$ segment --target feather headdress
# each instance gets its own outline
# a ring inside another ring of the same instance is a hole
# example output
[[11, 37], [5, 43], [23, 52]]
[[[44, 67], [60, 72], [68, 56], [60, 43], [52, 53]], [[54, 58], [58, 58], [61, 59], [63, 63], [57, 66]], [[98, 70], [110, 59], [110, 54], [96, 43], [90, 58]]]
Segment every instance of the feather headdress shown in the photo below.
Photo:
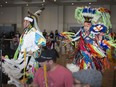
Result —
[[112, 26], [110, 18], [110, 11], [108, 9], [104, 8], [93, 8], [85, 6], [86, 7], [77, 7], [75, 11], [75, 18], [76, 18], [78, 23], [84, 23], [85, 22], [87, 17], [90, 19], [91, 19], [91, 23], [94, 24], [102, 24], [106, 26], [108, 30], [107, 31], [108, 34], [109, 30], [110, 28], [111, 30]]
[[34, 20], [34, 27], [38, 30], [40, 31], [40, 28], [38, 26], [38, 17], [42, 12], [45, 8], [42, 8], [40, 9], [34, 13], [34, 14], [29, 11], [28, 12], [29, 16], [31, 16]]

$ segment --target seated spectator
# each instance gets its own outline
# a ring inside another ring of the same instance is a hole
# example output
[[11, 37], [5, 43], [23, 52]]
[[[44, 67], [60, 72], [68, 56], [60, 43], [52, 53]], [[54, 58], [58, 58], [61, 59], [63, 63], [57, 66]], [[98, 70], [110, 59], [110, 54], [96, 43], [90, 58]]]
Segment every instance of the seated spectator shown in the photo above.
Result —
[[101, 87], [102, 83], [102, 75], [100, 71], [91, 69], [86, 69], [88, 70], [81, 70], [77, 72], [75, 72], [73, 73], [74, 81], [74, 87]]

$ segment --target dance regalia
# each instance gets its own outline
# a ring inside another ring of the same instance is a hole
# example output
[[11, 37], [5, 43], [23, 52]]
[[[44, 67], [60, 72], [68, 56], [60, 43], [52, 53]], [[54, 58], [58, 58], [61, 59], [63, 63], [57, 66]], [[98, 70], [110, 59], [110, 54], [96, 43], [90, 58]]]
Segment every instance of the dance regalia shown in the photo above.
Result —
[[[105, 57], [106, 57], [105, 52], [103, 49], [102, 50], [100, 46], [99, 48], [99, 44], [96, 42], [95, 37], [96, 35], [90, 32], [91, 33], [87, 36], [86, 37], [84, 33], [86, 32], [81, 31], [80, 34], [80, 39], [78, 44], [77, 45], [77, 49], [79, 49], [75, 51], [77, 51], [75, 55], [77, 56], [76, 62], [78, 62], [80, 69], [95, 68], [100, 69], [101, 71], [102, 66], [100, 66], [104, 64], [99, 65], [98, 63], [101, 63], [99, 60]], [[95, 60], [96, 58], [97, 60], [98, 61]], [[79, 51], [81, 52], [78, 52]]]
[[[83, 23], [84, 23], [86, 17], [89, 17], [91, 20], [92, 25], [89, 30], [88, 32], [84, 31], [84, 30], [83, 26], [73, 37], [72, 41], [76, 41], [77, 42], [75, 50], [70, 57], [71, 59], [72, 57], [74, 61], [73, 62], [74, 65], [78, 65], [76, 66], [80, 69], [96, 69], [102, 71], [109, 68], [110, 66], [109, 61], [109, 57], [111, 57], [111, 54], [108, 53], [110, 52], [112, 47], [116, 48], [116, 42], [110, 34], [110, 28], [112, 28], [110, 20], [109, 10], [107, 10], [104, 8], [97, 8], [83, 7], [77, 7], [77, 9], [75, 11], [75, 16], [78, 22]], [[69, 66], [73, 69], [74, 69], [73, 65]]]
[[[31, 51], [34, 53], [39, 53], [37, 51], [41, 50], [40, 49], [38, 45], [41, 44], [43, 46], [44, 46], [46, 45], [45, 40], [45, 39], [42, 34], [42, 33], [38, 31], [38, 30], [33, 27], [34, 28], [28, 29], [27, 28], [24, 34], [23, 33], [20, 39], [20, 42], [17, 51], [18, 49], [19, 54], [18, 59], [20, 59], [24, 57], [24, 52], [26, 49], [26, 53], [28, 56], [28, 52]], [[16, 52], [14, 58], [16, 58], [17, 60], [16, 54], [17, 56]], [[39, 56], [37, 55], [35, 55], [35, 58]]]
[[[24, 30], [24, 33], [21, 35], [19, 45], [16, 51], [13, 59], [3, 58], [2, 61], [3, 59], [2, 64], [3, 69], [4, 67], [4, 73], [6, 73], [10, 79], [8, 82], [8, 84], [13, 84], [17, 86], [18, 87], [22, 87], [25, 85], [23, 84], [30, 83], [32, 81], [34, 74], [35, 68], [36, 70], [37, 63], [35, 62], [35, 58], [37, 58], [40, 54], [38, 53], [41, 53], [41, 48], [39, 47], [47, 45], [46, 44], [46, 40], [42, 34], [42, 33], [38, 28], [36, 24], [37, 24], [36, 21], [37, 21], [35, 17], [34, 16], [32, 20], [34, 21], [34, 26]], [[26, 17], [26, 20], [31, 18]], [[29, 53], [31, 52], [32, 54]]]

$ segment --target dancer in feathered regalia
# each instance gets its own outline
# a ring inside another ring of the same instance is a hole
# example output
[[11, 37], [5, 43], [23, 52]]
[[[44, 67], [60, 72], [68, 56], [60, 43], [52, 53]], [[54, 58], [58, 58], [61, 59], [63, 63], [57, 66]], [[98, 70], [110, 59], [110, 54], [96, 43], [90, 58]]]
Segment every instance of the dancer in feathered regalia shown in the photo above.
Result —
[[[68, 35], [70, 38], [68, 42], [77, 41], [79, 41], [78, 42], [76, 46], [75, 50], [70, 57], [74, 59], [73, 64], [69, 65], [69, 63], [67, 66], [68, 68], [73, 70], [74, 72], [80, 69], [96, 69], [102, 71], [109, 68], [110, 66], [109, 61], [112, 57], [110, 53], [112, 52], [110, 52], [112, 48], [116, 48], [116, 40], [113, 39], [113, 35], [112, 37], [110, 30], [111, 32], [112, 26], [110, 20], [110, 11], [108, 9], [104, 8], [99, 8], [81, 7], [77, 7], [75, 11], [75, 18], [77, 19], [78, 23], [82, 23], [84, 26], [80, 28], [80, 29], [74, 36], [70, 36]], [[75, 68], [76, 67], [78, 68]]]
[[24, 24], [23, 22], [24, 27], [24, 31], [21, 36], [20, 38], [20, 42], [16, 52], [15, 53], [14, 58], [12, 59], [10, 59], [3, 57], [2, 62], [2, 66], [4, 71], [3, 72], [7, 74], [10, 79], [8, 82], [8, 84], [13, 84], [17, 86], [18, 87], [23, 87], [23, 83], [24, 85], [25, 83], [30, 81], [34, 73], [35, 68], [36, 64], [35, 59], [36, 58], [41, 54], [38, 53], [41, 53], [41, 47], [46, 45], [46, 40], [42, 34], [42, 33], [39, 28], [38, 25], [37, 20], [37, 16], [45, 9], [43, 8], [39, 10], [33, 14], [29, 12], [29, 16], [25, 17], [24, 20]]

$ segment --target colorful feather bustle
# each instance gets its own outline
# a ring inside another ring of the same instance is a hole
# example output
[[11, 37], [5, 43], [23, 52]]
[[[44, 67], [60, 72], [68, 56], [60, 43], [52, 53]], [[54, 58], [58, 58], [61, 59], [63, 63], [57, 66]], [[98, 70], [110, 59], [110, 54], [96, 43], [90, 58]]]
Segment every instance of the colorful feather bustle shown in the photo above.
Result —
[[77, 7], [75, 10], [75, 17], [78, 23], [79, 23], [83, 24], [85, 20], [84, 16], [85, 17], [87, 17], [91, 18], [91, 21], [93, 25], [96, 24], [102, 24], [106, 26], [108, 28], [107, 32], [108, 34], [109, 30], [113, 27], [112, 26], [110, 19], [110, 11], [107, 9], [102, 7], [98, 8], [93, 8], [85, 6], [86, 7]]
[[82, 15], [83, 9], [85, 7], [77, 7], [79, 8], [75, 9], [75, 18], [76, 18], [78, 23], [83, 23], [84, 21], [84, 19]]
[[63, 32], [59, 34], [61, 35], [60, 36], [66, 39], [65, 41], [65, 45], [64, 45], [65, 47], [68, 43], [72, 43], [70, 44], [74, 45], [72, 42], [72, 37], [73, 37], [75, 33], [71, 32]]
[[107, 56], [110, 61], [111, 61], [113, 57], [112, 56], [112, 51], [113, 50], [109, 49], [107, 51]]
[[115, 43], [112, 41], [102, 40], [103, 47], [104, 46], [106, 46], [110, 49], [112, 47], [116, 48], [116, 43]]
[[73, 39], [70, 37], [74, 36], [75, 33], [71, 32], [63, 32], [59, 34], [61, 35], [61, 36], [68, 39]]
[[97, 46], [95, 46], [91, 44], [87, 44], [88, 48], [93, 56], [96, 57], [96, 56], [102, 58], [106, 56], [103, 50], [101, 49]]

